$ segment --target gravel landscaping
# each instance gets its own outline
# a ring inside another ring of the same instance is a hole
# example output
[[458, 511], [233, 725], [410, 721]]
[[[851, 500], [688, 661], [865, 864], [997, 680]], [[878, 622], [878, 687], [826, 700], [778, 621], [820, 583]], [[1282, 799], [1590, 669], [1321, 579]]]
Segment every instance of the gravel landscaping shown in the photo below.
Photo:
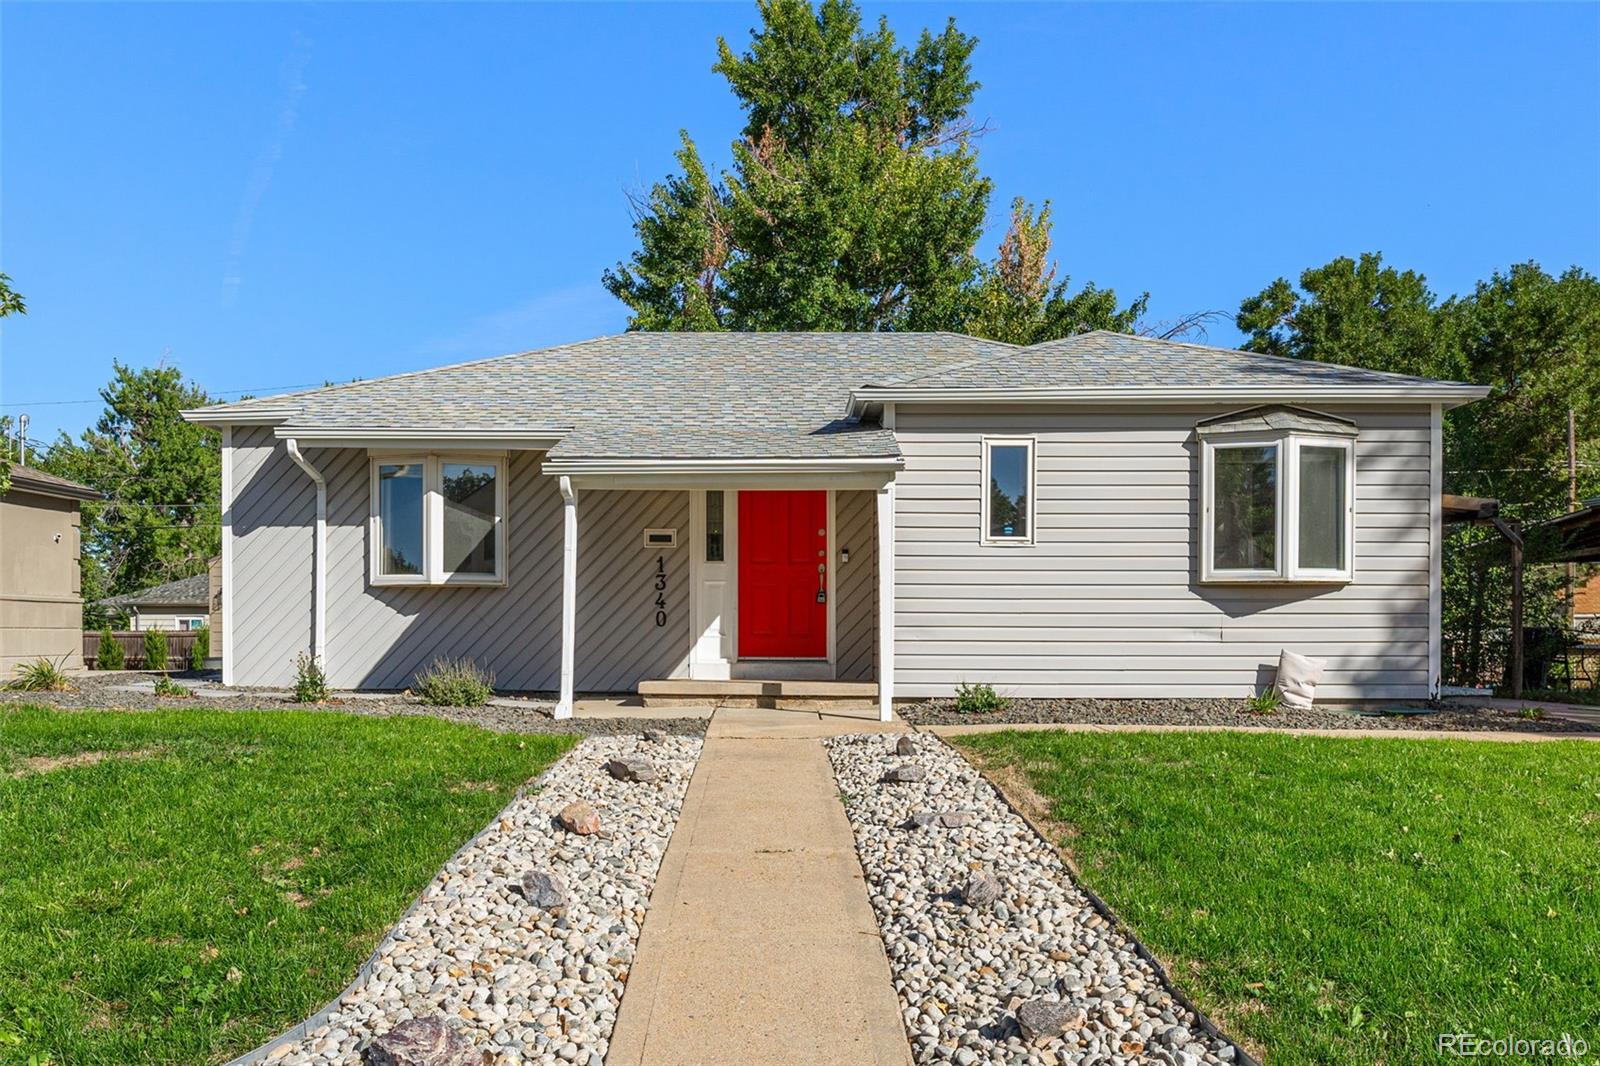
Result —
[[1436, 706], [1398, 700], [1384, 707], [1391, 712], [1329, 706], [1300, 711], [1283, 705], [1270, 714], [1252, 713], [1244, 699], [1010, 699], [1000, 711], [967, 714], [956, 710], [955, 700], [932, 700], [895, 709], [904, 720], [915, 725], [1024, 724], [1034, 723], [1223, 726], [1238, 728], [1397, 729], [1500, 731], [1551, 733], [1583, 733], [1595, 731], [1579, 723], [1555, 718], [1525, 719], [1512, 712], [1486, 707], [1447, 703]]
[[[695, 737], [634, 737], [588, 738], [547, 772], [538, 788], [523, 793], [449, 863], [384, 940], [361, 979], [303, 1039], [278, 1045], [256, 1060], [285, 1065], [427, 1061], [441, 1063], [573, 1063], [601, 1066], [656, 876], [702, 744]], [[406, 1048], [432, 1047], [425, 1061], [406, 1057]]]
[[535, 697], [496, 697], [483, 707], [443, 707], [429, 705], [409, 694], [391, 692], [335, 693], [326, 704], [296, 704], [286, 690], [220, 686], [211, 675], [172, 675], [172, 680], [193, 693], [188, 697], [158, 696], [153, 691], [158, 674], [137, 671], [88, 672], [73, 677], [70, 692], [17, 691], [0, 687], [0, 703], [11, 702], [62, 709], [171, 710], [200, 707], [222, 710], [265, 710], [328, 711], [375, 716], [425, 715], [500, 732], [553, 734], [626, 735], [653, 728], [672, 734], [702, 736], [711, 712], [707, 708], [706, 717], [646, 719], [627, 717], [552, 719], [553, 702]]
[[932, 736], [853, 735], [826, 740], [880, 926], [914, 1059], [917, 1063], [1004, 1064], [1157, 1063], [1179, 1066], [1244, 1061], [1234, 1044], [1206, 1032], [1198, 1018], [1174, 998], [1159, 974], [1075, 885], [1053, 846], [1041, 839], [960, 754]]

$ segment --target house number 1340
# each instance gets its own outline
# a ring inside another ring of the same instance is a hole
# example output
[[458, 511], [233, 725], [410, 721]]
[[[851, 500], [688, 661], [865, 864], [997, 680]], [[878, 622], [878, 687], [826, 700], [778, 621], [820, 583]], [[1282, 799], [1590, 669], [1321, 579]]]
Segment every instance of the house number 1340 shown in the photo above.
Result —
[[655, 626], [664, 627], [667, 623], [665, 591], [667, 587], [667, 578], [664, 556], [658, 556], [658, 564], [654, 579], [655, 599]]

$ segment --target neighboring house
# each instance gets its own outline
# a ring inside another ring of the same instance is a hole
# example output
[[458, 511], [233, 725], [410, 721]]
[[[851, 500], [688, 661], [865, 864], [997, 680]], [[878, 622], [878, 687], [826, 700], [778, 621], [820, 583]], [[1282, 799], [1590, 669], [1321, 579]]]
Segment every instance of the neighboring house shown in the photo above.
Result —
[[223, 430], [224, 676], [235, 684], [285, 685], [298, 653], [318, 654], [334, 687], [399, 688], [436, 655], [469, 656], [493, 670], [502, 689], [556, 691], [565, 714], [576, 691], [625, 691], [654, 678], [808, 678], [877, 681], [880, 700], [949, 695], [961, 681], [988, 682], [1014, 696], [1192, 697], [1244, 695], [1267, 681], [1283, 647], [1330, 660], [1320, 695], [1335, 699], [1426, 698], [1439, 685], [1441, 411], [1486, 395], [1481, 387], [1100, 332], [1024, 348], [951, 334], [627, 334], [528, 353], [185, 412]]
[[29, 467], [11, 465], [9, 490], [0, 496], [0, 683], [10, 679], [16, 666], [45, 657], [70, 670], [82, 670], [82, 612], [80, 552], [80, 502], [101, 498], [98, 492], [88, 487]]
[[129, 620], [128, 630], [137, 632], [156, 629], [186, 631], [206, 627], [209, 623], [211, 608], [209, 574], [200, 574], [158, 585], [135, 592], [97, 601], [96, 606], [127, 613]]
[[1577, 586], [1574, 599], [1574, 626], [1581, 630], [1600, 633], [1600, 573]]

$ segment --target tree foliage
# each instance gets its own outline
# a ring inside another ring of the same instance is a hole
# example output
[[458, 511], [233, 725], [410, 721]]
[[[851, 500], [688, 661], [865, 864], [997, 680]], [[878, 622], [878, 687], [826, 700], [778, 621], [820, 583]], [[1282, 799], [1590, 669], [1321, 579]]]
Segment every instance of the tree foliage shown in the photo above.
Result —
[[975, 256], [992, 186], [979, 172], [969, 109], [978, 86], [970, 61], [977, 42], [949, 21], [940, 33], [923, 30], [914, 47], [902, 46], [883, 20], [868, 30], [851, 0], [826, 0], [815, 10], [806, 0], [763, 0], [748, 51], [741, 54], [719, 38], [717, 64], [745, 115], [745, 127], [731, 148], [732, 168], [715, 177], [686, 131], [676, 158], [680, 169], [634, 203], [638, 250], [603, 276], [606, 287], [631, 308], [630, 328], [644, 330], [898, 330], [951, 329], [1040, 339], [1083, 328], [1128, 328], [1144, 304], [1118, 311], [1114, 293], [1092, 287], [1069, 299], [1048, 262], [1049, 205], [1036, 216], [1019, 203], [999, 259], [987, 267]]
[[[11, 281], [8, 275], [0, 272], [0, 319], [15, 314], [26, 314], [25, 299], [12, 288]], [[9, 418], [4, 418], [0, 423], [0, 494], [9, 489], [9, 469], [14, 457], [11, 453], [11, 426]]]
[[[1600, 280], [1575, 267], [1555, 277], [1534, 263], [1518, 264], [1479, 283], [1472, 293], [1439, 301], [1421, 274], [1385, 266], [1379, 253], [1363, 253], [1358, 259], [1340, 258], [1302, 273], [1297, 287], [1282, 277], [1242, 303], [1236, 321], [1250, 350], [1492, 386], [1488, 398], [1447, 413], [1444, 428], [1446, 491], [1501, 500], [1503, 515], [1532, 528], [1529, 555], [1536, 560], [1542, 549], [1536, 523], [1566, 511], [1569, 497], [1566, 430], [1569, 409], [1577, 426], [1580, 499], [1600, 493], [1600, 287]], [[1509, 582], [1505, 556], [1492, 530], [1468, 527], [1453, 530], [1446, 542], [1444, 629], [1452, 656], [1450, 680], [1473, 682], [1497, 676], [1508, 630]], [[1565, 568], [1534, 567], [1526, 575], [1527, 625], [1555, 628], [1565, 623]]]
[[106, 407], [94, 426], [74, 441], [63, 434], [40, 461], [41, 467], [99, 490], [108, 498], [82, 504], [82, 584], [85, 603], [206, 571], [210, 559], [220, 550], [220, 437], [216, 430], [183, 422], [180, 411], [209, 403], [204, 391], [184, 381], [176, 368], [131, 368], [115, 362], [112, 380], [100, 393]]

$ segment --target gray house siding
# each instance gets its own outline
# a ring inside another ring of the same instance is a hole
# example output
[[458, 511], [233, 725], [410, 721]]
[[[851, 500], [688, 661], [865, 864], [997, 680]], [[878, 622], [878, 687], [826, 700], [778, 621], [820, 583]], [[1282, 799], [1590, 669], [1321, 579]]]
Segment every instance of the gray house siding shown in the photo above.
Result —
[[[1202, 585], [1197, 581], [1198, 469], [1192, 430], [1196, 420], [1241, 406], [1187, 409], [1057, 411], [904, 406], [897, 411], [896, 433], [907, 464], [896, 485], [896, 695], [947, 695], [960, 680], [991, 682], [1004, 693], [1020, 696], [1240, 696], [1268, 682], [1282, 647], [1330, 660], [1318, 697], [1340, 699], [1425, 697], [1429, 690], [1430, 527], [1437, 502], [1430, 500], [1429, 411], [1328, 406], [1327, 411], [1358, 422], [1355, 580], [1348, 585], [1283, 587]], [[1036, 437], [1036, 542], [1032, 547], [979, 545], [981, 437], [998, 433]]]
[[876, 493], [872, 491], [840, 491], [835, 494], [836, 550], [849, 549], [849, 563], [836, 562], [838, 587], [835, 620], [836, 677], [841, 680], [871, 681], [876, 679], [877, 626], [877, 548]]
[[[554, 479], [539, 474], [540, 453], [511, 453], [507, 487], [507, 577], [504, 588], [374, 587], [368, 583], [367, 521], [370, 508], [367, 452], [353, 449], [307, 450], [306, 458], [324, 474], [328, 485], [327, 671], [335, 688], [399, 688], [410, 684], [414, 673], [438, 656], [468, 656], [495, 673], [497, 688], [552, 692], [559, 683], [561, 501]], [[630, 690], [639, 680], [677, 673], [688, 648], [688, 556], [684, 546], [664, 552], [643, 547], [644, 527], [688, 527], [688, 498], [683, 492], [580, 492], [576, 686], [579, 691]], [[293, 682], [293, 657], [309, 648], [312, 629], [311, 555], [315, 496], [310, 480], [291, 462], [268, 428], [238, 427], [234, 434], [234, 679], [241, 684], [281, 685]], [[667, 568], [666, 625], [656, 626], [655, 569], [662, 554]]]

